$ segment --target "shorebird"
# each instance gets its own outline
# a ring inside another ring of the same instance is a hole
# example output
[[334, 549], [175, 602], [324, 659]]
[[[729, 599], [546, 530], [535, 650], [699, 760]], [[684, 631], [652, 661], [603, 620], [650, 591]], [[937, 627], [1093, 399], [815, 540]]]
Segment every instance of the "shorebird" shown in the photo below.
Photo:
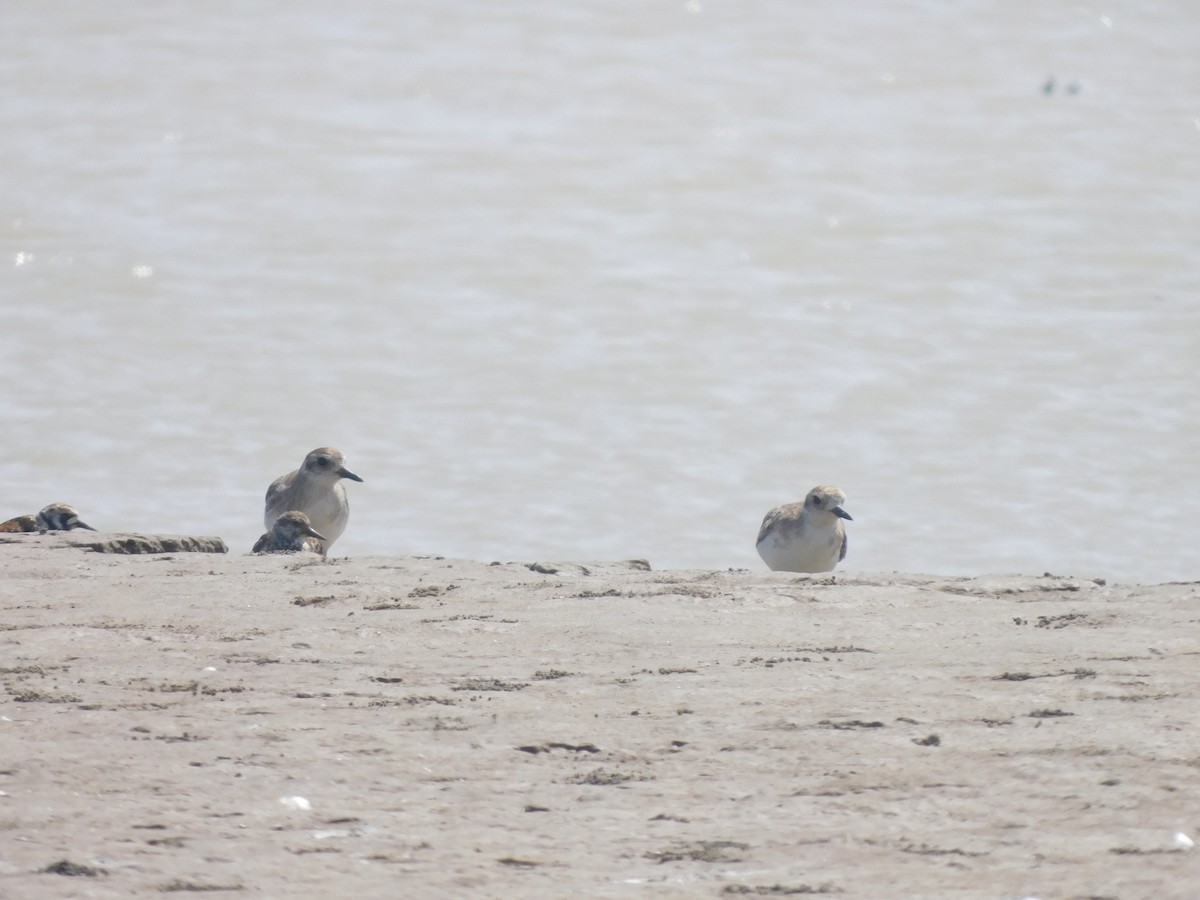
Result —
[[37, 515], [32, 514], [14, 517], [0, 524], [0, 533], [26, 533], [38, 531]]
[[264, 526], [270, 530], [278, 517], [290, 511], [299, 511], [306, 514], [312, 527], [322, 534], [320, 552], [323, 556], [344, 531], [349, 518], [349, 504], [342, 478], [363, 482], [362, 478], [346, 469], [344, 453], [334, 448], [324, 446], [308, 453], [299, 469], [277, 478], [268, 488], [265, 498]]
[[310, 551], [324, 555], [324, 535], [312, 527], [309, 517], [305, 513], [298, 511], [289, 511], [277, 517], [269, 531], [261, 536], [252, 549], [252, 553], [272, 553]]
[[757, 551], [769, 568], [775, 571], [815, 573], [832, 571], [846, 556], [847, 538], [843, 521], [853, 519], [840, 505], [845, 502], [845, 493], [835, 486], [824, 485], [813, 488], [802, 503], [785, 504], [769, 511], [764, 518], [756, 542]]
[[13, 518], [0, 524], [0, 532], [35, 532], [46, 533], [50, 531], [64, 531], [78, 528], [95, 531], [95, 529], [80, 520], [78, 513], [73, 506], [65, 503], [54, 503], [45, 507], [35, 515], [24, 515]]

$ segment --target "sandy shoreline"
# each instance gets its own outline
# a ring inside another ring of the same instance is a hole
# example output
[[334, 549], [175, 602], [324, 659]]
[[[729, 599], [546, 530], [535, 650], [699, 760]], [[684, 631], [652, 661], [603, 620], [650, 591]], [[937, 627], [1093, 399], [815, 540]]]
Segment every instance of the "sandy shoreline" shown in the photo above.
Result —
[[[1191, 897], [1200, 881], [1200, 851], [1179, 848], [1176, 832], [1200, 838], [1195, 719], [1200, 700], [1200, 584], [1114, 585], [1058, 576], [953, 577], [843, 574], [810, 577], [739, 571], [649, 571], [637, 563], [530, 564], [406, 558], [319, 559], [186, 553], [115, 557], [62, 546], [56, 536], [20, 535], [0, 545], [0, 792], [0, 897], [124, 897], [223, 888], [213, 894], [303, 897], [778, 896], [820, 892], [843, 897]], [[42, 872], [65, 859], [83, 874]]]

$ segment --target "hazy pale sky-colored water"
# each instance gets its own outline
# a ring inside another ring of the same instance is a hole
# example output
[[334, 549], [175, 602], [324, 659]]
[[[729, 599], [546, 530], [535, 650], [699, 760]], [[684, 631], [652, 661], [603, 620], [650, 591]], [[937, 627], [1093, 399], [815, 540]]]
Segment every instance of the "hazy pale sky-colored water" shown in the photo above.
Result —
[[302, 12], [278, 4], [169, 7], [8, 4], [1, 10], [0, 242], [1, 514], [15, 516], [62, 498], [104, 530], [218, 534], [245, 553], [259, 533], [264, 488], [318, 445], [339, 445], [366, 483], [350, 485], [353, 519], [335, 552], [565, 560], [644, 556], [657, 567], [763, 567], [752, 547], [762, 513], [820, 483], [839, 483], [854, 517], [847, 570], [1059, 573], [1154, 581], [1200, 577], [1195, 551], [1200, 403], [1200, 17], [1183, 1], [1094, 7], [1034, 4], [637, 4], [346, 3]]

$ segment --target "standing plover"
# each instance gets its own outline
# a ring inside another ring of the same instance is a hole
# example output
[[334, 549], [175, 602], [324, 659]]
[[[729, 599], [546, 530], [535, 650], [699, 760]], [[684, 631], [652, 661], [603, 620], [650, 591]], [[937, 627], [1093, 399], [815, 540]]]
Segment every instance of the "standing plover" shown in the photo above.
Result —
[[261, 536], [252, 549], [252, 553], [272, 553], [309, 551], [324, 554], [325, 535], [313, 528], [309, 518], [305, 513], [298, 511], [289, 511], [277, 517], [269, 531]]
[[314, 450], [308, 453], [299, 469], [278, 478], [269, 486], [265, 498], [264, 526], [270, 530], [278, 517], [290, 511], [299, 511], [306, 514], [312, 527], [323, 535], [320, 551], [323, 556], [343, 532], [348, 522], [349, 506], [345, 489], [341, 482], [343, 478], [363, 482], [362, 478], [346, 469], [344, 453], [334, 448], [326, 447]]
[[822, 485], [813, 488], [802, 503], [785, 504], [769, 511], [764, 518], [756, 542], [757, 551], [769, 568], [775, 571], [815, 573], [832, 571], [846, 555], [847, 539], [843, 520], [853, 520], [841, 507], [846, 495], [836, 486]]
[[73, 530], [77, 528], [95, 531], [91, 526], [81, 521], [74, 507], [65, 503], [54, 503], [45, 507], [35, 515], [18, 516], [0, 524], [0, 532], [40, 532]]

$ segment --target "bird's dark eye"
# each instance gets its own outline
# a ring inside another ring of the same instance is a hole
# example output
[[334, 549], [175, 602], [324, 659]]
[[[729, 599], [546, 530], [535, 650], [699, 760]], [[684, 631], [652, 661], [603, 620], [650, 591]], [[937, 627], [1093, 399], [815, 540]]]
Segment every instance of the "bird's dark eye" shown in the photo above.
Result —
[[331, 460], [327, 457], [323, 456], [322, 457], [318, 457], [317, 462], [319, 466], [324, 467], [328, 466]]

